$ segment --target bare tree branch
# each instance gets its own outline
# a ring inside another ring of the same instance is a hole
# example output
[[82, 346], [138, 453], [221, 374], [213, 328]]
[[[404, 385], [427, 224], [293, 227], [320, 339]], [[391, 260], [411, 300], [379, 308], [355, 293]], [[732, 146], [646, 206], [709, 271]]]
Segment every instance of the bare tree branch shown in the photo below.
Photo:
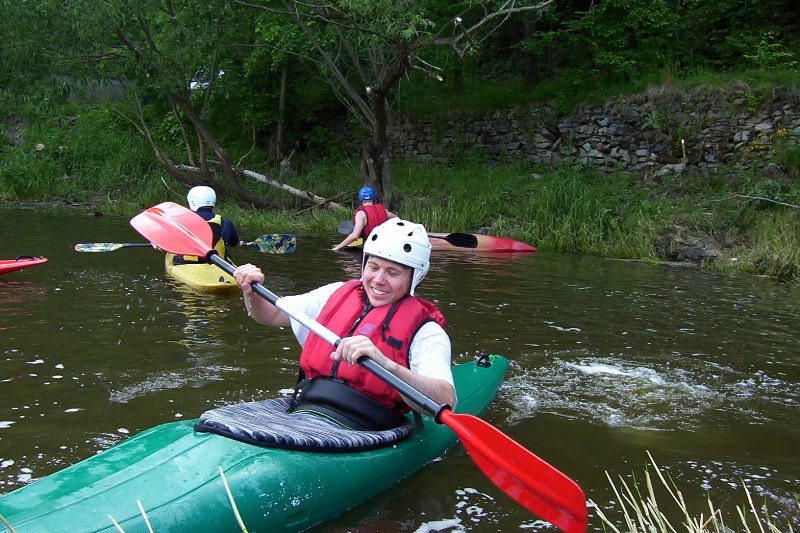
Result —
[[[248, 170], [235, 167], [234, 172], [237, 174], [248, 177], [265, 184], [278, 188], [298, 197], [315, 202], [321, 205], [326, 205], [332, 208], [344, 208], [340, 204], [333, 202], [328, 199], [318, 196], [310, 192], [301, 190], [262, 174]], [[191, 172], [201, 172], [200, 168], [183, 165], [176, 165], [179, 169]]]
[[782, 202], [772, 199], [764, 197], [737, 194], [728, 197], [708, 200], [710, 204], [711, 203], [725, 201], [736, 198], [740, 198], [750, 200], [757, 200], [769, 202], [779, 205], [790, 207], [796, 209], [800, 209], [800, 206], [793, 204], [786, 203]]

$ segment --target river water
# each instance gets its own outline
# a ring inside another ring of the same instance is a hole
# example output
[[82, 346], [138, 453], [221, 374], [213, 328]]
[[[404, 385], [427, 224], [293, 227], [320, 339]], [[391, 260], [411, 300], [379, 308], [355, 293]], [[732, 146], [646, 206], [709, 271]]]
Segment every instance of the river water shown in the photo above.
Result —
[[[483, 353], [498, 353], [512, 361], [504, 385], [484, 419], [578, 482], [589, 498], [617, 521], [622, 518], [608, 477], [641, 482], [652, 460], [671, 477], [693, 514], [708, 516], [708, 496], [736, 528], [735, 507], [747, 504], [746, 487], [758, 507], [763, 503], [784, 532], [788, 521], [800, 527], [796, 494], [800, 493], [800, 286], [757, 277], [550, 252], [508, 256], [465, 252], [435, 252], [430, 273], [417, 293], [437, 303], [447, 319], [455, 363], [468, 361]], [[77, 253], [72, 246], [85, 242], [143, 242], [125, 218], [84, 216], [75, 212], [0, 207], [3, 259], [24, 255], [47, 256], [49, 263], [0, 277], [0, 494], [88, 457], [153, 425], [188, 418], [225, 403], [271, 397], [295, 383], [298, 348], [290, 332], [257, 325], [246, 316], [239, 295], [202, 295], [165, 278], [162, 253], [149, 248], [128, 248], [106, 253]], [[442, 458], [376, 498], [315, 529], [320, 532], [552, 530], [495, 488], [458, 444]], [[296, 252], [278, 257], [246, 249], [234, 252], [235, 261], [257, 263], [268, 272], [267, 286], [280, 296], [308, 290], [327, 282], [360, 275], [359, 257], [329, 250], [341, 237], [333, 231], [329, 234], [299, 234]], [[661, 509], [678, 524], [681, 515], [669, 497], [660, 494]], [[246, 240], [284, 228], [238, 228]], [[602, 531], [602, 523], [591, 508], [589, 530]]]

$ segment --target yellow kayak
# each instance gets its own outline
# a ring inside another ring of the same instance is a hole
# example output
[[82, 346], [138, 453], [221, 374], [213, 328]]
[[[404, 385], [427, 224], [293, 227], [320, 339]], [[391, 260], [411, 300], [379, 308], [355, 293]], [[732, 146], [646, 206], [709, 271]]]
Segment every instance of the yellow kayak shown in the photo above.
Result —
[[165, 257], [165, 266], [167, 274], [174, 279], [187, 284], [193, 288], [207, 292], [215, 293], [222, 292], [232, 292], [238, 290], [238, 285], [232, 276], [215, 265], [207, 263], [187, 263], [175, 265], [173, 261], [175, 254], [167, 253]]

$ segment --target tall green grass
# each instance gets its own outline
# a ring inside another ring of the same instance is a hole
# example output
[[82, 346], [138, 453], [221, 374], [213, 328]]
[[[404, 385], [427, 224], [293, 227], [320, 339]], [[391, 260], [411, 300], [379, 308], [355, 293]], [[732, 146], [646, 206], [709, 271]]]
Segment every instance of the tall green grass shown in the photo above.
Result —
[[480, 232], [526, 241], [542, 249], [578, 251], [627, 257], [649, 258], [654, 255], [653, 240], [656, 230], [664, 221], [669, 209], [664, 202], [648, 200], [635, 183], [626, 178], [598, 177], [577, 167], [537, 173], [523, 166], [505, 168], [480, 165], [460, 168], [406, 167], [395, 180], [402, 200], [400, 214], [424, 224], [432, 231]]
[[800, 226], [798, 222], [796, 213], [770, 213], [758, 220], [752, 233], [752, 245], [744, 249], [741, 257], [737, 258], [737, 262], [741, 262], [743, 270], [751, 273], [768, 275], [784, 279], [791, 279], [800, 282]]
[[149, 181], [161, 171], [154, 159], [152, 149], [143, 139], [130, 131], [130, 126], [124, 123], [108, 108], [86, 107], [68, 105], [60, 108], [58, 113], [43, 119], [29, 119], [21, 133], [22, 143], [17, 146], [3, 146], [0, 164], [0, 185], [4, 199], [19, 199], [44, 201], [66, 197], [73, 201], [102, 201], [110, 198], [121, 199], [140, 194], [149, 188]]
[[[778, 524], [770, 516], [766, 504], [756, 506], [748, 489], [744, 488], [747, 503], [736, 507], [736, 513], [738, 520], [728, 521], [720, 510], [715, 507], [709, 497], [708, 504], [708, 515], [692, 513], [674, 480], [668, 479], [648, 451], [648, 456], [653, 467], [653, 475], [647, 468], [643, 483], [637, 482], [635, 477], [630, 483], [621, 476], [616, 484], [610, 474], [606, 474], [616, 497], [614, 515], [611, 510], [604, 510], [595, 502], [590, 500], [590, 504], [602, 522], [603, 530], [615, 533], [675, 533], [679, 531], [689, 533], [793, 533], [792, 523]], [[656, 494], [660, 490], [665, 490], [675, 509], [669, 509], [660, 504]], [[795, 501], [800, 509], [800, 503], [795, 495]]]

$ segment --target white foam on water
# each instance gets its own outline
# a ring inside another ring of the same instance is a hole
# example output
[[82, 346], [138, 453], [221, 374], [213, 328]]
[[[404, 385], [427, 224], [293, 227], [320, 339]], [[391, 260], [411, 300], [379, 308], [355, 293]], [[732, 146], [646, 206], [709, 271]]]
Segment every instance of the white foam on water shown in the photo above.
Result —
[[535, 520], [529, 523], [524, 523], [519, 526], [521, 530], [522, 529], [539, 531], [540, 530], [546, 530], [551, 531], [555, 528], [549, 522], [542, 520]]
[[632, 374], [626, 372], [616, 367], [598, 364], [592, 365], [581, 365], [569, 364], [574, 368], [587, 374], [607, 374], [627, 376], [632, 376]]
[[721, 412], [730, 417], [745, 417], [757, 424], [767, 418], [760, 412], [759, 405], [777, 403], [786, 408], [796, 408], [800, 393], [793, 390], [792, 384], [764, 371], [744, 372], [697, 357], [670, 355], [668, 361], [631, 361], [620, 356], [596, 357], [588, 355], [585, 350], [550, 354], [551, 360], [542, 367], [531, 369], [514, 366], [518, 373], [506, 380], [501, 390], [501, 398], [507, 399], [514, 408], [509, 413], [511, 421], [529, 418], [537, 412], [555, 414], [569, 418], [591, 420], [613, 427], [650, 430], [692, 429], [700, 423], [716, 425], [725, 424]]
[[473, 488], [462, 488], [455, 491], [457, 499], [455, 506], [455, 512], [457, 517], [462, 523], [470, 525], [467, 529], [480, 526], [481, 528], [494, 526], [501, 523], [507, 516], [510, 509], [498, 504], [493, 496]]
[[453, 530], [460, 531], [465, 531], [464, 527], [461, 524], [461, 520], [457, 518], [447, 519], [427, 522], [420, 525], [413, 533], [429, 533], [435, 531], [442, 531], [446, 530], [453, 531]]

